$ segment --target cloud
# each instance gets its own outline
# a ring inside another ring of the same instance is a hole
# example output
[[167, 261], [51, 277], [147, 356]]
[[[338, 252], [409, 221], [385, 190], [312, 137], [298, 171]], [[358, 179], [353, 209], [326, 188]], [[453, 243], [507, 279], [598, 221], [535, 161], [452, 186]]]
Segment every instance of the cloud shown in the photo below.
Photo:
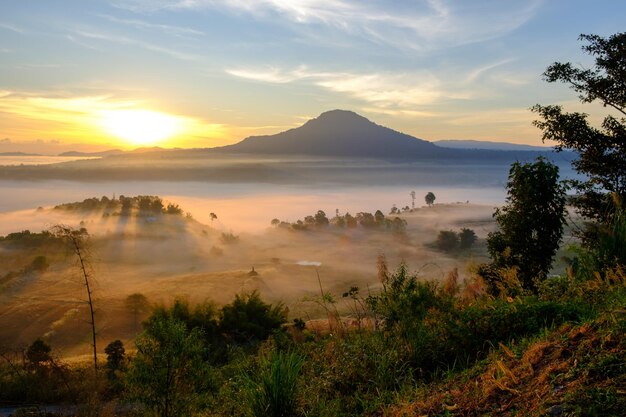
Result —
[[0, 22], [0, 29], [4, 29], [10, 31], [21, 34], [25, 33], [25, 31], [21, 28], [14, 25]]
[[158, 24], [136, 19], [124, 19], [109, 15], [103, 14], [96, 15], [111, 22], [129, 26], [139, 29], [154, 29], [171, 35], [185, 37], [196, 37], [204, 35], [204, 32], [195, 29], [184, 27], [162, 24]]
[[258, 70], [248, 69], [227, 69], [227, 73], [234, 76], [255, 81], [279, 84], [301, 81], [307, 82], [335, 93], [344, 94], [370, 104], [380, 110], [385, 109], [388, 115], [392, 112], [426, 116], [432, 113], [416, 109], [446, 99], [452, 99], [463, 100], [471, 98], [471, 94], [460, 87], [453, 89], [444, 88], [441, 81], [431, 73], [427, 71], [420, 71], [408, 73], [383, 72], [367, 73], [339, 72], [317, 72], [309, 70], [306, 66], [301, 66], [293, 70], [287, 71], [276, 68], [270, 68]]
[[139, 40], [127, 37], [92, 31], [80, 30], [76, 30], [73, 34], [69, 35], [68, 40], [75, 41], [72, 35], [75, 35], [85, 39], [92, 39], [126, 45], [136, 46], [148, 50], [165, 54], [181, 60], [194, 61], [200, 60], [202, 58], [195, 55], [189, 54], [173, 49], [167, 48], [157, 45]]
[[432, 50], [443, 47], [460, 45], [493, 39], [514, 31], [533, 17], [543, 0], [512, 0], [508, 1], [490, 0], [471, 2], [464, 0], [399, 0], [392, 3], [377, 0], [257, 0], [131, 0], [113, 4], [137, 12], [151, 12], [163, 9], [179, 12], [212, 9], [239, 14], [246, 14], [260, 20], [265, 20], [282, 24], [290, 24], [297, 30], [307, 30], [315, 32], [315, 25], [324, 25], [349, 35], [367, 39], [372, 42], [389, 44], [395, 47], [401, 46], [417, 50]]

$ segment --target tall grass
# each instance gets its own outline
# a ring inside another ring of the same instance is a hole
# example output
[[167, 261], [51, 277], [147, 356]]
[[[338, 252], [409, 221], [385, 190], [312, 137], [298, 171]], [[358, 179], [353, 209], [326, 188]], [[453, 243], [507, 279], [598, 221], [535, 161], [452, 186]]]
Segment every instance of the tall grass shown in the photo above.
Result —
[[260, 365], [257, 375], [245, 375], [246, 386], [245, 390], [253, 417], [289, 417], [298, 415], [297, 392], [297, 381], [305, 358], [294, 352], [286, 353], [275, 351], [260, 359]]

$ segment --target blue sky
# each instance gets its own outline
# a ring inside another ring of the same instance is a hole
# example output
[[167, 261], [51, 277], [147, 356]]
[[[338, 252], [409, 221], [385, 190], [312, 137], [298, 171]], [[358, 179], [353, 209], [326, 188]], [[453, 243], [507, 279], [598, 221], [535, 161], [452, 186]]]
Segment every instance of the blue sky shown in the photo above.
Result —
[[235, 142], [249, 135], [272, 133], [294, 127], [328, 109], [352, 109], [376, 122], [428, 140], [449, 139], [478, 139], [540, 144], [540, 132], [531, 125], [534, 116], [527, 109], [535, 103], [556, 104], [601, 115], [602, 109], [578, 104], [575, 94], [564, 86], [547, 84], [540, 78], [547, 65], [555, 61], [571, 61], [587, 67], [591, 61], [580, 50], [579, 33], [591, 33], [607, 36], [626, 28], [626, 1], [507, 0], [495, 1], [439, 0], [389, 1], [356, 0], [101, 0], [0, 0], [0, 146], [54, 148], [79, 144], [103, 147], [125, 145], [122, 138], [97, 127], [102, 112], [144, 108], [172, 118], [182, 127], [173, 137], [161, 139], [161, 146], [213, 146]]

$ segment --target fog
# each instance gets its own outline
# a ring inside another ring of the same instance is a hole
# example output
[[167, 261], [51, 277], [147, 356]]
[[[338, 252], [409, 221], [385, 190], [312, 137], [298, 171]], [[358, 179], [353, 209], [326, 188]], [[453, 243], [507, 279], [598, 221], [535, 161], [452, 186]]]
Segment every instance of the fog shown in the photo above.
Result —
[[467, 202], [495, 206], [504, 202], [505, 192], [504, 187], [464, 187], [382, 186], [328, 186], [324, 187], [262, 184], [225, 184], [190, 182], [108, 182], [86, 183], [63, 181], [29, 182], [23, 181], [0, 181], [0, 194], [4, 197], [0, 202], [0, 235], [24, 229], [38, 231], [60, 221], [50, 216], [42, 216], [35, 211], [36, 207], [49, 207], [71, 201], [81, 201], [88, 198], [106, 196], [158, 195], [167, 200], [176, 202], [200, 222], [211, 223], [209, 215], [212, 211], [219, 217], [214, 226], [227, 231], [261, 233], [270, 226], [272, 218], [293, 222], [321, 209], [333, 217], [337, 209], [342, 213], [373, 212], [378, 209], [388, 213], [394, 203], [399, 208], [412, 204], [410, 192], [415, 190], [417, 206], [424, 204], [424, 195], [430, 191], [434, 192], [439, 203]]
[[[342, 170], [342, 181], [320, 181], [330, 173], [313, 173], [311, 182], [302, 181], [302, 167], [293, 182], [284, 170], [280, 181], [221, 181], [106, 180], [70, 181], [54, 179], [20, 180], [0, 179], [0, 235], [27, 229], [37, 233], [59, 223], [86, 228], [90, 235], [88, 253], [95, 290], [96, 316], [100, 347], [117, 338], [130, 343], [140, 329], [124, 302], [133, 292], [145, 295], [151, 303], [169, 303], [178, 296], [194, 302], [211, 301], [219, 305], [230, 302], [234, 295], [258, 290], [266, 301], [288, 305], [290, 318], [314, 319], [323, 313], [312, 299], [320, 293], [319, 283], [337, 298], [352, 286], [358, 286], [364, 296], [378, 289], [376, 258], [383, 253], [392, 269], [402, 262], [425, 279], [441, 280], [451, 270], [458, 267], [461, 277], [466, 277], [468, 264], [486, 259], [484, 238], [494, 227], [492, 209], [504, 202], [507, 167], [492, 166], [475, 167], [467, 171], [411, 165], [382, 174], [375, 166], [360, 164], [347, 168], [332, 162], [319, 170]], [[29, 344], [37, 337], [44, 337], [65, 357], [89, 352], [84, 288], [72, 253], [59, 242], [37, 247], [15, 247], [0, 241], [0, 339], [3, 345], [15, 348]], [[412, 205], [411, 190], [416, 192], [416, 210], [399, 215], [407, 222], [406, 234], [399, 236], [384, 230], [325, 228], [299, 231], [269, 226], [272, 218], [291, 223], [322, 210], [331, 218], [338, 214], [381, 211], [387, 215], [394, 204], [399, 208]], [[180, 205], [183, 215], [160, 215], [156, 217], [120, 216], [98, 210], [58, 210], [55, 205], [103, 196], [110, 198], [122, 196], [158, 195], [165, 201]], [[432, 248], [439, 230], [458, 230], [462, 227], [472, 228], [480, 239], [469, 253], [449, 255]], [[44, 273], [27, 270], [34, 258], [44, 254], [51, 265]], [[431, 190], [436, 196], [435, 207], [424, 207], [424, 195]], [[230, 240], [222, 234], [234, 234]]]

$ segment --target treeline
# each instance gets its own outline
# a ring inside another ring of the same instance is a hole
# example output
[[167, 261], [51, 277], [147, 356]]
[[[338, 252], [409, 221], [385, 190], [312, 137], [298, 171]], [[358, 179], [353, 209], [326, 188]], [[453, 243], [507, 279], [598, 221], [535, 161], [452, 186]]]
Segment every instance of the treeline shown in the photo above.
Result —
[[27, 249], [39, 248], [44, 246], [58, 243], [61, 238], [50, 231], [34, 232], [27, 230], [22, 230], [24, 231], [10, 233], [5, 236], [0, 236], [0, 244], [8, 246], [12, 248]]
[[164, 215], [162, 214], [182, 216], [184, 212], [177, 204], [169, 203], [166, 204], [160, 197], [156, 196], [143, 195], [131, 197], [121, 195], [117, 198], [111, 198], [104, 196], [99, 199], [94, 197], [86, 199], [81, 202], [65, 203], [54, 207], [55, 210], [90, 212], [102, 212], [104, 216], [131, 216], [146, 217]]
[[397, 216], [391, 217], [386, 217], [379, 209], [374, 213], [360, 212], [353, 216], [349, 213], [341, 215], [337, 212], [334, 218], [329, 219], [324, 211], [319, 210], [313, 215], [308, 215], [304, 219], [291, 223], [280, 220], [276, 218], [271, 221], [271, 225], [275, 227], [299, 231], [325, 229], [323, 228], [332, 227], [338, 229], [354, 229], [359, 227], [369, 230], [376, 230], [389, 231], [395, 234], [404, 234], [406, 231], [407, 221]]

